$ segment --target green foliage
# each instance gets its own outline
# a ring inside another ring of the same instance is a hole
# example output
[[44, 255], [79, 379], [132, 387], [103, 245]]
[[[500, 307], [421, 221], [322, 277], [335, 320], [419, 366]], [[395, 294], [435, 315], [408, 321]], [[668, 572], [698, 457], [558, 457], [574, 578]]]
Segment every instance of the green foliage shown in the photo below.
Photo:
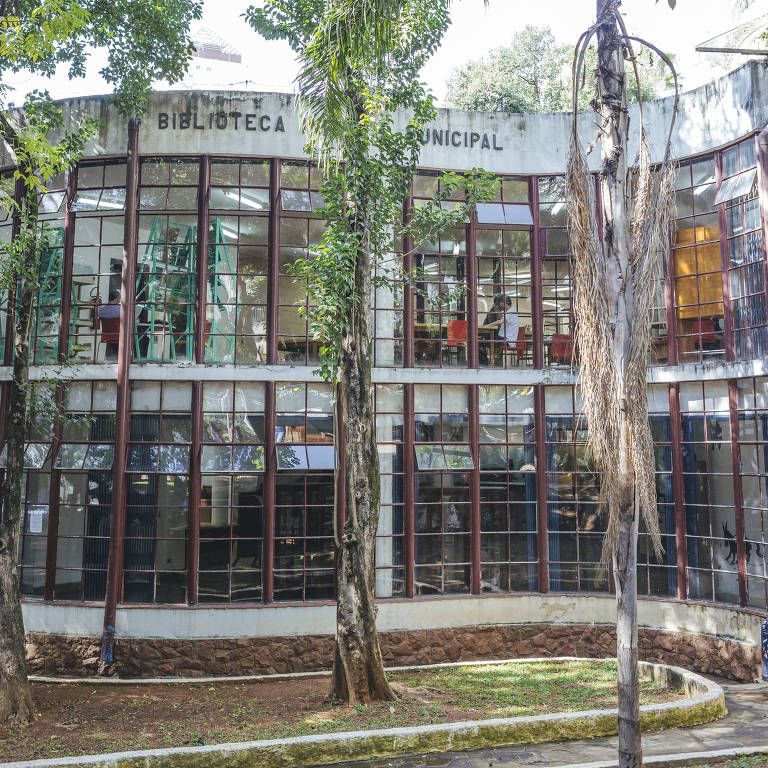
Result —
[[[245, 15], [256, 31], [270, 39], [286, 39], [300, 55], [302, 63], [299, 86], [303, 125], [308, 137], [308, 153], [323, 168], [325, 205], [318, 213], [326, 220], [326, 230], [313, 255], [296, 263], [293, 273], [307, 280], [311, 306], [307, 312], [311, 336], [321, 342], [321, 373], [327, 381], [338, 381], [342, 342], [350, 332], [354, 315], [363, 305], [355, 272], [362, 259], [378, 267], [373, 286], [404, 277], [394, 259], [395, 241], [406, 233], [418, 240], [466, 220], [470, 206], [494, 194], [495, 179], [479, 171], [464, 178], [456, 174], [444, 175], [442, 197], [417, 211], [403, 232], [402, 213], [421, 151], [421, 129], [435, 118], [433, 100], [419, 79], [420, 69], [437, 47], [449, 23], [448, 0], [333, 0], [323, 3], [310, 0], [265, 0], [260, 8], [251, 7]], [[456, 206], [441, 205], [458, 183], [467, 186], [467, 203]]]
[[142, 114], [154, 79], [165, 79], [172, 83], [181, 79], [186, 71], [194, 49], [189, 37], [190, 20], [201, 18], [202, 0], [31, 0], [19, 0], [18, 23], [5, 27], [0, 42], [0, 70], [16, 72], [26, 70], [52, 77], [58, 64], [69, 64], [69, 77], [84, 76], [90, 48], [107, 48], [107, 64], [99, 71], [106, 81], [115, 86], [115, 92], [111, 98], [121, 113], [127, 116]]
[[[13, 150], [17, 164], [14, 174], [15, 179], [20, 179], [27, 190], [41, 192], [45, 191], [45, 183], [64, 171], [78, 160], [90, 135], [97, 129], [97, 123], [89, 118], [82, 120], [74, 132], [62, 132], [64, 122], [62, 112], [53, 102], [48, 92], [32, 91], [27, 95], [22, 109], [18, 114], [19, 124], [14, 126], [6, 115], [0, 123], [4, 136]], [[0, 193], [0, 204], [10, 208], [17, 204], [7, 196], [7, 192], [3, 189]], [[58, 141], [51, 140], [50, 135], [60, 134]]]
[[265, 7], [259, 8], [252, 6], [246, 10], [245, 17], [248, 23], [267, 40], [281, 39], [286, 40], [296, 52], [301, 52], [314, 31], [323, 12], [324, 0], [284, 0], [277, 2], [270, 0]]
[[[458, 108], [512, 113], [566, 111], [571, 109], [572, 89], [571, 69], [573, 57], [573, 46], [558, 43], [549, 27], [527, 25], [524, 29], [514, 34], [510, 45], [492, 49], [486, 58], [470, 62], [463, 67], [455, 70], [448, 82], [447, 104]], [[640, 47], [636, 52], [641, 81], [640, 93], [644, 101], [654, 98], [666, 86], [664, 66], [648, 51]], [[585, 62], [586, 81], [581, 89], [579, 109], [588, 109], [596, 88], [597, 48], [589, 47]], [[630, 103], [638, 102], [638, 89], [633, 77], [628, 80], [628, 99]]]

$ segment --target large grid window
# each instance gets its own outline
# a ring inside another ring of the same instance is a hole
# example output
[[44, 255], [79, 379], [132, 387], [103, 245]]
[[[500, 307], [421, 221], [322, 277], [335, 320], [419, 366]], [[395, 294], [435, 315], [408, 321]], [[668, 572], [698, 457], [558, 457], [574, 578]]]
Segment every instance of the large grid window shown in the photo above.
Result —
[[470, 485], [474, 464], [469, 444], [468, 388], [462, 385], [414, 385], [415, 429], [415, 594], [436, 594], [465, 593], [470, 591]]
[[[53, 422], [47, 414], [42, 413], [30, 419], [27, 430], [23, 463], [24, 470], [22, 478], [20, 536], [18, 540], [19, 549], [17, 556], [21, 567], [19, 577], [22, 595], [29, 597], [43, 597], [46, 583], [45, 569], [47, 552], [47, 537], [49, 520]], [[37, 391], [30, 392], [30, 401], [34, 398], [48, 400], [51, 394], [44, 383]], [[0, 453], [0, 469], [6, 470], [8, 447], [6, 443]]]
[[535, 454], [534, 399], [532, 387], [479, 386], [479, 444], [481, 551], [481, 588], [483, 592], [506, 592], [535, 591], [538, 585], [537, 566], [536, 462]]
[[757, 191], [756, 146], [755, 139], [751, 138], [723, 152], [722, 156], [723, 178], [716, 204], [726, 203], [726, 232], [729, 261], [730, 295], [732, 309], [735, 358], [757, 358], [768, 352], [768, 319], [766, 309], [766, 266], [758, 195]]
[[544, 354], [544, 365], [548, 367], [572, 367], [574, 360], [574, 347], [572, 333], [571, 297], [572, 285], [570, 270], [565, 195], [565, 177], [540, 177], [539, 182], [539, 215], [544, 245], [541, 263], [541, 286]]
[[115, 382], [73, 382], [67, 387], [65, 399], [66, 416], [62, 425], [62, 439], [54, 467], [59, 471], [59, 514], [54, 599], [92, 601], [104, 599], [108, 564], [112, 496], [116, 390]]
[[70, 359], [85, 362], [116, 362], [118, 351], [120, 312], [120, 297], [124, 224], [126, 165], [124, 159], [111, 161], [81, 163], [78, 169], [76, 194], [72, 205], [75, 221], [72, 279], [70, 303], [69, 353]]
[[199, 161], [195, 159], [144, 158], [141, 164], [141, 178], [136, 303], [135, 356], [138, 361], [193, 361], [197, 238], [197, 199], [199, 176]]
[[[5, 245], [10, 244], [12, 239], [13, 227], [13, 217], [10, 208], [0, 206], [0, 244]], [[0, 291], [0, 361], [2, 361], [5, 353], [6, 331], [6, 326], [8, 319], [7, 308], [8, 310], [8, 295], [6, 291]], [[4, 193], [11, 197], [13, 196], [15, 183], [13, 177], [13, 172], [6, 171], [0, 174], [0, 187]]]
[[393, 248], [392, 252], [383, 256], [375, 267], [376, 283], [372, 288], [373, 329], [374, 341], [374, 366], [379, 367], [398, 367], [403, 365], [404, 337], [404, 287], [402, 265], [402, 255], [399, 248]]
[[[433, 233], [416, 246], [413, 260], [415, 285], [414, 294], [414, 357], [416, 366], [433, 367], [466, 367], [468, 358], [467, 269], [466, 227], [455, 227], [441, 233]], [[420, 171], [415, 175], [413, 185], [413, 207], [417, 208], [428, 205], [442, 188], [441, 173], [433, 171]], [[464, 197], [464, 189], [458, 188], [451, 191], [449, 200], [440, 204], [447, 208], [457, 205]]]
[[47, 183], [46, 187], [48, 191], [40, 195], [38, 220], [39, 226], [39, 248], [38, 279], [36, 288], [31, 332], [30, 357], [32, 362], [38, 364], [57, 362], [59, 349], [58, 342], [60, 309], [62, 301], [62, 280], [67, 179], [66, 174], [62, 174]]
[[[749, 378], [738, 381], [738, 404], [739, 438], [745, 533], [748, 598], [748, 605], [761, 611], [768, 609], [768, 554], [766, 548], [768, 544], [768, 378]], [[737, 540], [727, 537], [728, 559], [732, 562]]]
[[189, 459], [191, 436], [191, 384], [183, 382], [150, 382], [136, 381], [131, 383], [131, 412], [127, 467], [128, 471], [124, 560], [124, 601], [136, 603], [186, 603], [186, 550], [189, 485]]
[[414, 259], [416, 274], [415, 290], [414, 349], [415, 365], [427, 367], [466, 367], [468, 342], [466, 235], [466, 228], [454, 228], [431, 241], [421, 243], [419, 247], [423, 252], [416, 253]]
[[714, 205], [716, 192], [714, 156], [680, 162], [676, 183], [676, 216], [673, 252], [672, 251], [678, 354], [681, 363], [720, 357], [724, 355], [723, 322], [723, 298], [718, 215]]
[[404, 501], [403, 494], [404, 386], [395, 384], [375, 384], [376, 424], [380, 478], [380, 497], [379, 520], [376, 543], [376, 597], [401, 597], [405, 595], [405, 577], [403, 553], [403, 535]]
[[674, 495], [673, 488], [671, 434], [669, 410], [669, 385], [648, 385], [647, 400], [650, 426], [654, 444], [658, 521], [664, 550], [661, 557], [657, 557], [641, 516], [638, 540], [638, 594], [661, 596], [677, 596], [677, 584]]
[[334, 469], [335, 461], [333, 410], [335, 406], [331, 386], [320, 383], [277, 383], [275, 395], [276, 419], [275, 449], [276, 453], [274, 595], [275, 601], [330, 600], [334, 598], [334, 555], [333, 522], [335, 495]]
[[494, 229], [478, 229], [476, 246], [478, 259], [478, 285], [477, 289], [479, 362], [481, 367], [531, 367], [533, 363], [532, 344], [533, 313], [532, 308], [532, 263], [530, 251], [530, 231], [522, 231]]
[[574, 387], [550, 386], [545, 389], [546, 458], [547, 496], [549, 532], [550, 590], [557, 591], [601, 592], [609, 590], [608, 571], [600, 565], [603, 539], [607, 521], [604, 507], [599, 500], [599, 478], [586, 448], [587, 428]]
[[680, 385], [680, 404], [682, 423], [683, 474], [687, 525], [689, 592], [689, 598], [738, 604], [737, 559], [732, 554], [735, 550], [734, 481], [732, 467], [731, 432], [728, 385], [725, 381], [684, 383]]
[[[212, 362], [232, 362], [251, 364], [266, 362], [266, 336], [269, 222], [268, 218], [270, 169], [268, 160], [213, 159], [211, 165], [211, 190], [207, 281], [206, 338], [206, 360]], [[240, 211], [242, 215], [234, 215], [233, 211]]]
[[198, 595], [199, 602], [243, 602], [261, 600], [262, 590], [263, 498], [264, 470], [264, 385], [260, 383], [206, 383], [203, 387], [203, 442], [201, 458], [202, 484], [201, 490]]
[[481, 367], [530, 367], [532, 363], [532, 281], [530, 248], [532, 219], [529, 202], [529, 183], [526, 177], [501, 177], [498, 192], [494, 200], [478, 205], [477, 212], [476, 249], [478, 263], [477, 310], [479, 362]]
[[303, 365], [318, 363], [320, 341], [310, 337], [306, 312], [310, 305], [310, 301], [305, 280], [297, 277], [293, 271], [297, 261], [312, 258], [313, 250], [321, 238], [326, 224], [312, 213], [324, 203], [319, 190], [321, 179], [315, 166], [306, 162], [284, 160], [281, 164], [281, 197], [280, 244], [278, 280], [278, 362]]
[[[38, 418], [30, 425], [24, 456], [24, 471], [22, 485], [22, 512], [20, 546], [20, 583], [22, 595], [29, 597], [43, 597], [45, 589], [45, 569], [47, 553], [47, 537], [49, 520], [51, 468], [51, 422], [44, 418]], [[5, 466], [5, 450], [2, 465]]]

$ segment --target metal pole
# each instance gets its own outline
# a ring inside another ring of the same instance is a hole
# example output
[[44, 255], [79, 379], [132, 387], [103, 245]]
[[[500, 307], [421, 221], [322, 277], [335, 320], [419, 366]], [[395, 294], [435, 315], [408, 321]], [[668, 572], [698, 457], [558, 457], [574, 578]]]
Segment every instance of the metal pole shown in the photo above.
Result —
[[265, 465], [263, 503], [263, 583], [262, 598], [265, 603], [273, 602], [274, 578], [274, 539], [275, 517], [275, 464], [276, 460], [275, 443], [275, 428], [276, 424], [275, 407], [275, 382], [266, 382], [265, 387]]
[[470, 385], [469, 390], [469, 430], [470, 448], [473, 459], [473, 469], [471, 473], [470, 501], [471, 507], [470, 528], [471, 591], [475, 594], [481, 594], [481, 559], [482, 555], [481, 538], [480, 487], [479, 460], [479, 389], [477, 385]]
[[270, 201], [269, 224], [269, 252], [267, 298], [268, 307], [266, 328], [267, 336], [267, 363], [276, 364], [278, 356], [278, 308], [279, 290], [278, 292], [280, 225], [280, 176], [280, 161], [274, 157], [270, 162]]
[[739, 599], [742, 607], [748, 607], [746, 544], [745, 538], [746, 536], [743, 503], [743, 491], [741, 479], [741, 461], [738, 435], [739, 431], [738, 412], [738, 388], [736, 379], [728, 381], [729, 395], [732, 465], [734, 496], [735, 531], [737, 551]]
[[210, 193], [210, 156], [204, 154], [200, 159], [200, 165], [198, 199], [197, 254], [196, 299], [196, 313], [197, 323], [195, 335], [195, 362], [202, 365], [205, 361], [207, 297], [208, 253], [208, 228]]
[[476, 243], [476, 214], [472, 213], [465, 231], [466, 238], [467, 270], [468, 289], [466, 305], [467, 309], [468, 331], [467, 364], [469, 368], [475, 369], [479, 368], [479, 343], [478, 320], [478, 267]]
[[546, 460], [545, 409], [545, 391], [543, 385], [534, 386], [534, 406], [536, 457], [536, 486], [538, 529], [537, 534], [537, 544], [539, 593], [547, 593], [549, 589], [547, 497]]
[[[77, 187], [77, 166], [69, 171], [65, 200], [65, 216], [60, 308], [58, 344], [58, 362], [63, 363], [67, 360], [69, 353], [68, 348], [73, 260], [75, 216], [71, 206]], [[58, 535], [60, 504], [60, 471], [54, 468], [62, 436], [62, 423], [58, 418], [54, 425], [53, 441], [50, 460], [51, 468], [49, 487], [49, 508], [46, 553], [45, 600], [54, 600], [55, 573], [57, 558]], [[59, 408], [63, 410], [64, 398], [64, 390], [62, 385], [58, 385], [56, 393], [56, 401]]]
[[[403, 295], [403, 313], [404, 317], [403, 338], [403, 368], [413, 368], [415, 364], [414, 349], [414, 299], [413, 290], [410, 280], [413, 268], [413, 253], [414, 244], [412, 239], [408, 237], [403, 237], [403, 270], [404, 274]], [[403, 218], [406, 223], [410, 220], [412, 201], [412, 196], [409, 196], [404, 203]]]
[[414, 537], [415, 529], [414, 500], [415, 490], [414, 431], [414, 390], [412, 384], [404, 384], [404, 395], [403, 476], [404, 522], [404, 534], [403, 553], [405, 573], [406, 597], [410, 598], [414, 597], [414, 569], [415, 547]]
[[546, 249], [546, 239], [540, 227], [540, 219], [538, 187], [538, 177], [531, 177], [529, 183], [529, 194], [533, 216], [533, 227], [531, 231], [530, 263], [531, 271], [533, 315], [532, 320], [532, 353], [533, 367], [537, 369], [543, 368], [543, 302], [541, 279], [541, 262], [542, 256]]
[[117, 400], [115, 434], [115, 450], [112, 471], [113, 480], [108, 570], [107, 575], [101, 655], [102, 667], [112, 663], [116, 621], [116, 612], [121, 593], [124, 547], [124, 537], [126, 510], [126, 464], [130, 409], [130, 366], [132, 358], [135, 299], [135, 275], [137, 255], [138, 216], [137, 212], [139, 176], [139, 118], [130, 118], [128, 126], [128, 139], [126, 177], [126, 200], [120, 305], [119, 349], [117, 371]]
[[678, 599], [683, 600], [687, 599], [688, 587], [687, 560], [687, 530], [683, 473], [681, 416], [679, 402], [679, 384], [670, 384], [669, 393], [670, 431], [672, 456], [674, 512], [676, 541], [677, 583]]
[[[724, 355], [727, 362], [735, 360], [733, 321], [733, 317], [730, 293], [730, 275], [729, 270], [730, 262], [727, 237], [727, 228], [726, 205], [720, 204], [717, 211], [719, 234], [723, 307], [723, 339]], [[722, 180], [722, 155], [718, 152], [715, 156], [716, 181], [719, 188]]]

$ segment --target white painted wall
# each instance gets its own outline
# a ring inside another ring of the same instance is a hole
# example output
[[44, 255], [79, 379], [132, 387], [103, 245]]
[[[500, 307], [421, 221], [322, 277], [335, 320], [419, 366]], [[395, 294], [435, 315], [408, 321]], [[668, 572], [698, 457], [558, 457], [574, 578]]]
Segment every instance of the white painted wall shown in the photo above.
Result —
[[[152, 94], [140, 133], [141, 154], [227, 154], [303, 158], [304, 138], [299, 130], [293, 95], [234, 91], [169, 91]], [[426, 168], [466, 170], [479, 166], [494, 172], [530, 174], [563, 173], [572, 122], [568, 113], [528, 114], [506, 114], [440, 109], [432, 128], [443, 140], [442, 146], [434, 142], [432, 133], [419, 163]], [[768, 121], [768, 64], [761, 61], [750, 61], [724, 77], [681, 95], [679, 118], [673, 136], [673, 156], [683, 157], [719, 147], [763, 127]], [[127, 122], [101, 97], [72, 98], [60, 103], [69, 126], [85, 115], [103, 121], [103, 128], [89, 144], [87, 155], [125, 155], [127, 139]], [[645, 104], [646, 127], [654, 153], [662, 152], [669, 126], [672, 97]], [[595, 134], [594, 115], [586, 112], [580, 120], [580, 134], [585, 147], [591, 143]], [[636, 153], [640, 131], [637, 106], [631, 108], [631, 157]], [[595, 168], [600, 157], [594, 152], [589, 160]], [[7, 156], [0, 155], [1, 164], [9, 164]]]
[[[378, 603], [377, 626], [380, 632], [485, 625], [562, 624], [614, 625], [616, 620], [615, 598], [609, 595], [523, 595], [421, 599]], [[280, 637], [313, 634], [333, 634], [335, 629], [335, 605], [325, 604], [300, 606], [281, 605], [207, 608], [118, 607], [117, 638], [202, 639], [250, 637]], [[639, 602], [640, 627], [721, 637], [759, 647], [761, 615], [720, 606], [642, 598]], [[103, 607], [44, 604], [30, 601], [23, 604], [25, 627], [30, 632], [99, 637], [102, 630]]]

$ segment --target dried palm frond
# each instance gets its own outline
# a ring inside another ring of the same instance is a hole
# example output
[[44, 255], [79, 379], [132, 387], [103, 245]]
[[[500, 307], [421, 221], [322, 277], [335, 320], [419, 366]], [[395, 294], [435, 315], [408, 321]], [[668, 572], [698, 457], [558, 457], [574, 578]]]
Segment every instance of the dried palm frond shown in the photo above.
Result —
[[[642, 123], [642, 103], [640, 107], [640, 146], [635, 174], [635, 202], [629, 262], [623, 275], [608, 274], [608, 265], [598, 234], [592, 178], [578, 133], [578, 88], [587, 44], [610, 13], [616, 18], [637, 77], [631, 42], [615, 4], [607, 3], [597, 23], [581, 36], [575, 51], [573, 69], [573, 120], [566, 176], [568, 223], [573, 259], [575, 338], [580, 368], [580, 389], [587, 426], [587, 444], [601, 478], [601, 500], [608, 508], [608, 521], [603, 550], [603, 563], [607, 565], [618, 535], [618, 514], [622, 484], [619, 455], [626, 450], [634, 475], [635, 503], [642, 516], [656, 554], [661, 555], [662, 547], [657, 512], [654, 447], [647, 414], [647, 362], [650, 343], [653, 297], [659, 267], [670, 247], [669, 231], [673, 214], [675, 165], [670, 160], [671, 137], [677, 109], [677, 77], [670, 59], [653, 46], [641, 41], [659, 54], [675, 74], [676, 97], [662, 165], [655, 175], [651, 170], [651, 152]], [[628, 343], [617, 337], [609, 284], [619, 278], [623, 280], [624, 294], [630, 305], [625, 315], [629, 318]]]

